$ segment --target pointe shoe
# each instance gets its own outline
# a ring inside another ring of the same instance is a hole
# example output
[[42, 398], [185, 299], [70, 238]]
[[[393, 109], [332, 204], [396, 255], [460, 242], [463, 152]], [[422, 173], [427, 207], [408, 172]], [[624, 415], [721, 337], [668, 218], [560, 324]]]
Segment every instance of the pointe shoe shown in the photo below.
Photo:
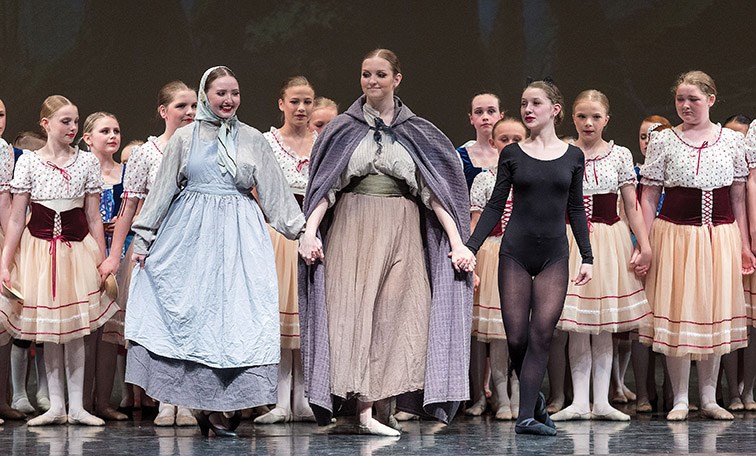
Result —
[[470, 407], [465, 410], [465, 415], [472, 416], [478, 416], [482, 415], [485, 411], [487, 403], [485, 397], [483, 397]]
[[512, 412], [509, 405], [505, 405], [505, 406], [500, 407], [497, 411], [495, 415], [495, 419], [505, 421], [512, 420], [513, 418]]
[[397, 421], [404, 421], [419, 420], [419, 416], [414, 414], [409, 413], [400, 411], [393, 415]]
[[673, 409], [667, 414], [667, 421], [683, 421], [687, 420], [688, 414], [688, 409]]
[[590, 411], [586, 412], [579, 412], [571, 410], [571, 406], [557, 412], [550, 417], [554, 421], [566, 421], [585, 420], [589, 420], [592, 418], [592, 414]]
[[165, 407], [161, 410], [153, 421], [154, 425], [164, 427], [170, 426], [174, 426], [175, 422], [175, 406], [168, 406], [170, 407]]
[[105, 426], [105, 421], [98, 417], [91, 414], [84, 410], [82, 410], [76, 413], [69, 414], [67, 420], [68, 424], [76, 425], [97, 426]]
[[43, 395], [37, 395], [36, 398], [37, 406], [40, 411], [45, 412], [49, 410], [50, 408], [50, 402], [48, 397]]
[[133, 406], [119, 406], [116, 410], [116, 411], [125, 415], [126, 415], [128, 420], [133, 420], [133, 416], [134, 408]]
[[117, 411], [110, 407], [104, 408], [106, 409], [96, 411], [96, 415], [107, 421], [123, 421], [128, 420], [128, 416], [125, 414]]
[[630, 421], [630, 416], [616, 409], [612, 409], [605, 413], [591, 413], [591, 420], [614, 421]]
[[516, 424], [515, 429], [516, 434], [524, 434], [546, 436], [556, 436], [557, 432], [555, 428], [552, 428], [532, 418], [528, 418]]
[[15, 409], [27, 415], [36, 413], [36, 409], [32, 405], [27, 397], [23, 397], [18, 399], [13, 400], [12, 405], [11, 403], [11, 408]]
[[366, 434], [383, 436], [398, 437], [401, 435], [401, 432], [391, 427], [387, 426], [372, 418], [370, 418], [367, 423], [361, 423], [359, 427], [359, 434]]
[[627, 400], [631, 402], [636, 400], [637, 398], [636, 394], [625, 385], [622, 385], [623, 394], [624, 394]]
[[286, 423], [292, 421], [292, 415], [290, 411], [279, 408], [275, 408], [267, 413], [254, 419], [254, 424], [267, 424]]
[[736, 397], [731, 401], [729, 406], [727, 408], [731, 411], [743, 411], [745, 408], [744, 404], [740, 398]]
[[0, 418], [11, 420], [22, 420], [26, 419], [26, 415], [20, 411], [14, 409], [6, 404], [0, 404]]
[[182, 406], [178, 406], [175, 421], [176, 426], [182, 427], [187, 426], [197, 426], [198, 424], [196, 418], [188, 408]]
[[209, 437], [209, 432], [211, 429], [216, 437], [239, 437], [236, 433], [232, 431], [216, 425], [209, 420], [209, 415], [203, 412], [199, 412], [196, 417], [201, 433], [205, 437]]
[[651, 413], [653, 410], [653, 408], [649, 401], [641, 401], [637, 403], [636, 408], [636, 413]]
[[705, 407], [701, 407], [699, 411], [700, 416], [711, 419], [716, 420], [734, 420], [734, 416], [729, 412], [723, 408], [715, 404], [712, 404]]
[[32, 419], [27, 422], [27, 425], [31, 427], [39, 426], [54, 425], [59, 425], [66, 424], [69, 419], [67, 415], [53, 415], [48, 412]]
[[611, 403], [626, 404], [628, 403], [628, 398], [625, 394], [624, 391], [620, 390], [615, 392], [611, 399]]
[[744, 403], [744, 407], [746, 411], [756, 411], [756, 402], [752, 401], [745, 401]]

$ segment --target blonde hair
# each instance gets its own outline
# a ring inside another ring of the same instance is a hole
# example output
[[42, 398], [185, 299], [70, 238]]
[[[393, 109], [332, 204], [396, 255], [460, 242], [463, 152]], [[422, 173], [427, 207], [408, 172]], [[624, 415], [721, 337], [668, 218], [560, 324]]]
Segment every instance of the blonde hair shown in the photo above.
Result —
[[528, 133], [527, 129], [521, 120], [513, 117], [503, 117], [494, 124], [491, 133], [491, 137], [494, 139], [497, 128], [501, 125], [508, 123], [514, 123], [522, 127], [526, 137]]
[[73, 105], [71, 101], [65, 97], [60, 95], [53, 95], [46, 98], [42, 104], [39, 118], [40, 122], [43, 118], [49, 118], [53, 116], [57, 111], [66, 106]]
[[678, 78], [672, 88], [673, 95], [675, 95], [680, 85], [685, 84], [694, 85], [706, 95], [709, 96], [717, 96], [717, 90], [714, 80], [709, 75], [702, 71], [694, 70], [681, 74]]
[[87, 117], [83, 125], [82, 133], [85, 134], [92, 133], [95, 123], [101, 119], [108, 117], [114, 119], [117, 123], [118, 121], [114, 114], [102, 111], [100, 111], [91, 114]]
[[573, 112], [578, 103], [585, 101], [596, 102], [603, 106], [606, 112], [607, 116], [610, 114], [610, 108], [609, 101], [605, 94], [597, 90], [593, 89], [583, 91], [578, 94], [573, 103]]
[[333, 100], [325, 97], [316, 97], [313, 104], [313, 111], [320, 109], [329, 108], [333, 108], [338, 112], [339, 107], [337, 103]]
[[540, 89], [544, 91], [548, 99], [555, 105], [559, 104], [562, 108], [555, 117], [554, 122], [555, 125], [559, 125], [564, 119], [564, 98], [556, 85], [551, 82], [541, 81], [534, 81], [527, 85], [526, 90], [532, 88]]

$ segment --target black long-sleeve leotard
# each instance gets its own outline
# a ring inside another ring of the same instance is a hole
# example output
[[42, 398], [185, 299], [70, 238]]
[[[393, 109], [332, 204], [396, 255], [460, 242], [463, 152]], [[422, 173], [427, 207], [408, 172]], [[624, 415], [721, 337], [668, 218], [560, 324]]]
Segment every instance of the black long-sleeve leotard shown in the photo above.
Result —
[[551, 160], [540, 160], [527, 155], [516, 142], [503, 149], [499, 159], [496, 184], [474, 232], [466, 244], [475, 254], [488, 235], [501, 218], [510, 189], [513, 188], [513, 210], [502, 240], [500, 253], [513, 259], [534, 276], [552, 263], [569, 255], [564, 220], [566, 210], [570, 225], [577, 242], [583, 263], [592, 264], [593, 260], [585, 211], [583, 205], [583, 187], [584, 156], [580, 148], [570, 145], [561, 157]]

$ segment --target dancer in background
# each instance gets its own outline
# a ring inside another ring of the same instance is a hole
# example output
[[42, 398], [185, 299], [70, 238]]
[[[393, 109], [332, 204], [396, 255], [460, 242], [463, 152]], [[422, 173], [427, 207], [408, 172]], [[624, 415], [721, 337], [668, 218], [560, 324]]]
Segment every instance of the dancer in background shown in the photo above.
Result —
[[551, 339], [563, 307], [569, 279], [569, 248], [564, 226], [564, 216], [566, 212], [579, 247], [582, 265], [574, 281], [579, 287], [591, 281], [593, 261], [586, 218], [582, 203], [584, 158], [581, 150], [562, 141], [556, 136], [555, 127], [563, 118], [563, 97], [551, 80], [531, 82], [524, 91], [521, 100], [521, 116], [531, 135], [526, 140], [506, 147], [501, 153], [494, 190], [467, 245], [474, 252], [478, 251], [488, 235], [501, 220], [509, 193], [513, 190], [513, 210], [502, 240], [499, 263], [499, 283], [502, 311], [512, 365], [520, 381], [520, 409], [515, 430], [517, 434], [556, 435], [556, 428], [546, 412], [546, 402], [540, 390], [548, 358]]
[[[468, 192], [476, 176], [483, 171], [496, 167], [498, 160], [498, 152], [495, 147], [491, 145], [491, 134], [493, 125], [503, 117], [500, 108], [500, 98], [492, 93], [477, 93], [471, 100], [468, 115], [469, 121], [476, 133], [476, 139], [467, 142], [456, 150], [462, 161]], [[487, 398], [491, 394], [488, 388], [490, 373], [488, 361], [488, 348], [486, 342], [482, 341], [475, 337], [475, 330], [471, 341], [471, 353], [470, 380], [472, 384], [471, 404], [465, 411], [466, 415], [479, 416], [486, 410]]]
[[[263, 424], [296, 421], [316, 421], [305, 397], [300, 345], [300, 332], [298, 302], [298, 244], [269, 228], [275, 256], [278, 281], [279, 312], [281, 335], [281, 360], [279, 364], [277, 397], [276, 408], [255, 419], [254, 423]], [[283, 115], [283, 126], [279, 129], [271, 127], [270, 131], [263, 134], [267, 140], [297, 202], [303, 201], [309, 175], [309, 156], [317, 134], [308, 128], [314, 104], [315, 92], [308, 80], [302, 76], [295, 76], [287, 79], [282, 85], [278, 106]]]
[[[403, 77], [397, 56], [388, 49], [375, 49], [361, 61], [360, 82], [364, 94], [326, 128], [314, 146], [304, 207], [309, 223], [298, 248], [306, 264], [300, 268], [300, 313], [303, 359], [309, 401], [321, 426], [329, 423], [334, 408], [332, 395], [341, 399], [357, 396], [359, 420], [362, 432], [398, 437], [400, 425], [392, 417], [391, 398], [397, 396], [397, 408], [412, 414], [426, 413], [447, 423], [454, 417], [461, 402], [469, 396], [468, 372], [472, 286], [472, 275], [456, 272], [448, 257], [461, 269], [472, 271], [475, 257], [461, 243], [469, 228], [469, 201], [461, 168], [449, 139], [428, 121], [418, 117], [394, 95]], [[372, 412], [374, 402], [378, 413], [374, 420]]]
[[[238, 80], [229, 68], [221, 66], [208, 69], [200, 81], [197, 114], [193, 123], [177, 130], [168, 143], [155, 182], [134, 225], [133, 258], [139, 263], [132, 278], [124, 335], [129, 342], [126, 381], [141, 386], [150, 396], [163, 402], [198, 409], [197, 420], [203, 435], [234, 436], [241, 417], [240, 410], [274, 402], [280, 349], [275, 260], [265, 220], [292, 240], [303, 230], [304, 218], [263, 134], [238, 120], [236, 113], [241, 101]], [[253, 187], [258, 195], [259, 205], [251, 194]]]
[[[163, 150], [177, 129], [191, 123], [194, 119], [197, 106], [197, 94], [182, 81], [173, 81], [164, 85], [158, 92], [157, 114], [164, 122], [164, 132], [158, 137], [151, 136], [143, 145], [134, 149], [130, 156], [123, 182], [123, 199], [125, 203], [121, 206], [115, 226], [109, 255], [101, 267], [101, 273], [106, 274], [117, 273], [119, 288], [118, 300], [121, 311], [105, 325], [103, 339], [108, 342], [120, 346], [125, 346], [123, 328], [124, 316], [126, 311], [132, 272], [135, 264], [132, 258], [133, 249], [130, 245], [125, 254], [122, 254], [133, 222], [150, 190], [154, 187], [158, 169], [163, 158]], [[153, 424], [160, 426], [193, 426], [198, 424], [188, 407], [177, 407], [168, 403], [161, 403]], [[121, 404], [127, 414], [131, 412], [133, 405], [133, 394], [130, 390], [122, 399]], [[121, 263], [121, 257], [125, 255], [125, 260]], [[147, 407], [147, 401], [141, 405]]]
[[[67, 98], [55, 94], [44, 101], [40, 114], [40, 122], [48, 137], [46, 145], [38, 151], [24, 153], [17, 162], [11, 187], [14, 196], [0, 267], [0, 278], [4, 283], [15, 286], [24, 298], [23, 303], [0, 296], [0, 311], [3, 323], [14, 338], [45, 342], [45, 359], [51, 408], [45, 413], [29, 421], [30, 426], [67, 423], [101, 426], [105, 422], [84, 410], [83, 398], [85, 351], [83, 337], [94, 332], [118, 310], [117, 304], [99, 291], [101, 279], [96, 268], [105, 256], [104, 234], [99, 209], [102, 178], [96, 157], [70, 146], [78, 130], [78, 110]], [[66, 408], [64, 387], [67, 380], [68, 412]], [[31, 217], [26, 224], [28, 207], [31, 207]]]
[[744, 114], [737, 114], [727, 118], [722, 124], [722, 126], [741, 133], [745, 136], [748, 134], [749, 128], [750, 123], [751, 125], [752, 119]]
[[[756, 275], [744, 276], [745, 301], [749, 324], [749, 344], [743, 351], [743, 384], [740, 399], [744, 409], [748, 411], [756, 411], [756, 400], [754, 400], [754, 383], [756, 383], [756, 328], [756, 279]], [[750, 169], [747, 184], [747, 209], [751, 241], [750, 250], [756, 254], [756, 119], [750, 125], [745, 138], [745, 146], [746, 160]], [[731, 391], [730, 396], [732, 397], [735, 391]], [[731, 400], [731, 404], [738, 403]], [[733, 385], [729, 381], [727, 385]]]
[[[473, 308], [472, 343], [483, 345], [481, 352], [485, 354], [486, 344], [489, 348], [490, 372], [496, 398], [495, 417], [500, 420], [509, 420], [518, 415], [519, 409], [519, 383], [514, 373], [509, 383], [509, 357], [502, 317], [498, 279], [499, 267], [499, 254], [502, 237], [512, 211], [512, 196], [510, 192], [501, 221], [489, 235], [477, 253], [477, 262], [476, 273], [479, 277], [480, 282], [474, 293]], [[471, 230], [475, 229], [486, 204], [491, 197], [496, 179], [497, 168], [493, 167], [477, 175], [470, 190], [471, 210]], [[520, 120], [509, 118], [502, 118], [493, 125], [490, 142], [500, 153], [507, 145], [525, 140], [528, 133]], [[479, 383], [473, 386], [473, 391], [482, 391], [484, 380], [480, 374], [485, 371], [485, 356], [482, 360], [474, 358], [477, 351], [473, 350], [471, 358], [471, 371], [479, 375], [472, 375], [472, 380]], [[474, 406], [466, 410], [467, 414], [480, 415], [485, 409], [487, 399], [483, 396], [475, 402]]]
[[[630, 417], [609, 405], [609, 394], [613, 354], [613, 334], [631, 331], [643, 325], [651, 325], [651, 312], [640, 278], [647, 273], [651, 258], [651, 251], [642, 216], [636, 198], [636, 180], [631, 152], [626, 148], [604, 140], [603, 133], [610, 119], [609, 99], [598, 90], [587, 90], [580, 93], [573, 103], [573, 121], [579, 137], [574, 144], [583, 151], [585, 158], [583, 186], [583, 204], [590, 228], [590, 238], [596, 271], [590, 283], [582, 287], [568, 285], [567, 295], [558, 327], [569, 334], [569, 355], [574, 397], [571, 405], [552, 416], [553, 421], [589, 419], [629, 421]], [[571, 275], [577, 275], [582, 261], [579, 255], [579, 246], [568, 230], [570, 241], [570, 263]], [[618, 194], [620, 192], [627, 219], [634, 232], [638, 233], [635, 252], [628, 224], [617, 213]], [[593, 387], [593, 402], [590, 401], [591, 383]]]
[[315, 132], [319, 134], [328, 123], [338, 115], [338, 104], [334, 101], [325, 97], [317, 97], [314, 101], [313, 106], [308, 125]]
[[[470, 124], [474, 127], [476, 134], [476, 139], [467, 142], [456, 150], [462, 161], [468, 191], [475, 177], [482, 171], [496, 166], [499, 158], [498, 152], [489, 142], [493, 125], [505, 115], [501, 111], [501, 103], [498, 96], [487, 92], [483, 92], [475, 95], [471, 101], [471, 108], [468, 114]], [[474, 398], [476, 404], [479, 398]]]
[[[656, 354], [650, 347], [634, 339], [631, 343], [631, 356], [635, 381], [636, 395], [636, 413], [652, 413], [658, 400], [656, 388]], [[639, 148], [641, 155], [645, 157], [651, 131], [658, 131], [673, 127], [665, 117], [657, 115], [651, 115], [643, 119], [639, 128]], [[671, 410], [672, 404], [672, 394], [664, 356], [660, 357], [664, 372], [663, 395], [663, 409], [667, 411]], [[640, 163], [634, 166], [637, 179], [640, 181]], [[661, 194], [657, 215], [663, 203], [663, 193]]]
[[[680, 75], [674, 86], [676, 112], [683, 122], [676, 127], [651, 134], [646, 161], [641, 170], [643, 188], [641, 203], [653, 250], [653, 260], [646, 284], [646, 292], [654, 314], [654, 330], [646, 332], [641, 327], [641, 340], [652, 345], [654, 350], [665, 354], [674, 394], [674, 405], [666, 419], [673, 421], [686, 420], [688, 413], [688, 391], [691, 359], [696, 359], [702, 416], [714, 419], [732, 420], [734, 416], [716, 403], [716, 386], [721, 355], [747, 345], [748, 327], [741, 274], [753, 274], [755, 257], [751, 251], [745, 207], [745, 181], [748, 174], [742, 135], [712, 123], [708, 114], [717, 97], [715, 82], [705, 72], [692, 71]], [[656, 213], [662, 188], [665, 192], [665, 201], [657, 218]]]
[[[112, 224], [120, 206], [123, 189], [122, 183], [124, 167], [113, 159], [113, 155], [119, 151], [121, 140], [120, 125], [114, 115], [106, 112], [96, 112], [88, 116], [84, 122], [82, 138], [91, 152], [97, 157], [102, 177], [104, 183], [100, 201], [100, 213], [105, 232], [106, 251], [109, 250], [112, 238]], [[117, 346], [103, 341], [103, 329], [101, 328], [94, 333], [84, 338], [85, 342], [86, 359], [84, 383], [84, 408], [106, 420], [122, 421], [128, 419], [128, 416], [113, 409], [110, 403], [117, 358]]]

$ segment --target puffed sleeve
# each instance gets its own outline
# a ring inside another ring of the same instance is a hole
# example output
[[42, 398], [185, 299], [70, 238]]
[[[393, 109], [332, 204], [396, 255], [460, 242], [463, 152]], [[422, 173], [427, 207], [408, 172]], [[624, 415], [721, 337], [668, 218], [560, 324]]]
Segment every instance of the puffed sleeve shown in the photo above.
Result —
[[[181, 168], [184, 157], [184, 148], [188, 147], [184, 141], [182, 132], [178, 130], [169, 141], [165, 148], [163, 158], [157, 172], [156, 180], [146, 199], [139, 215], [135, 220], [131, 228], [136, 233], [133, 241], [134, 253], [146, 255], [154, 239], [161, 224], [167, 213], [174, 198], [181, 190], [178, 183], [182, 181]], [[191, 128], [199, 128], [197, 123], [193, 123]]]
[[149, 164], [147, 158], [146, 144], [132, 149], [131, 155], [127, 163], [123, 183], [123, 198], [133, 198], [142, 199], [146, 198], [148, 191], [147, 187], [149, 172]]
[[637, 183], [636, 175], [634, 166], [632, 154], [629, 149], [622, 147], [617, 147], [618, 154], [619, 158], [618, 163], [618, 188], [628, 185], [633, 185], [634, 187]]
[[745, 152], [746, 160], [748, 164], [749, 168], [756, 168], [756, 119], [751, 123], [745, 138]]
[[468, 240], [466, 246], [475, 254], [494, 228], [501, 220], [511, 190], [513, 175], [513, 166], [511, 162], [510, 154], [505, 151], [500, 154], [497, 170], [496, 182], [490, 198], [486, 204], [479, 221], [473, 233]]
[[30, 151], [24, 151], [17, 161], [10, 185], [12, 193], [31, 193], [32, 187], [32, 181], [31, 160]]
[[736, 137], [734, 147], [731, 148], [733, 156], [733, 182], [746, 182], [749, 172], [749, 168], [746, 155], [747, 151], [745, 145], [745, 139], [741, 135], [736, 133], [734, 136]]
[[495, 179], [493, 173], [488, 171], [480, 173], [474, 178], [470, 191], [470, 212], [482, 212], [484, 209], [491, 195], [491, 191], [493, 187], [491, 180]]
[[13, 177], [13, 166], [14, 158], [12, 148], [0, 138], [0, 192], [10, 191], [11, 187], [11, 181]]
[[663, 139], [665, 130], [658, 132], [649, 132], [650, 138], [649, 143], [647, 147], [645, 163], [641, 167], [640, 173], [641, 175], [641, 184], [647, 185], [663, 186], [666, 169], [666, 148]]
[[86, 172], [85, 193], [91, 194], [94, 193], [101, 193], [104, 183], [99, 162], [93, 153], [80, 153], [85, 158], [87, 167]]

